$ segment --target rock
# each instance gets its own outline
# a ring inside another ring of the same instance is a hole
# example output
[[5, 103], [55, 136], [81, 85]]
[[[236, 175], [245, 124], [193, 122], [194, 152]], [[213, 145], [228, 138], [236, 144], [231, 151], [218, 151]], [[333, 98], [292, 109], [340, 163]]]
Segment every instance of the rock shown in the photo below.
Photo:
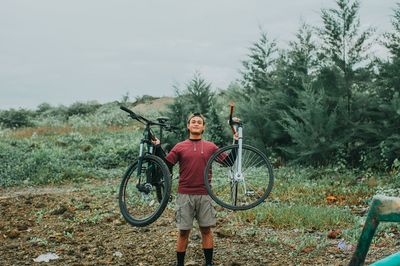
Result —
[[235, 235], [235, 232], [232, 230], [222, 228], [220, 229], [215, 231], [215, 234], [219, 237], [223, 238], [227, 237], [231, 237]]
[[201, 239], [200, 235], [196, 234], [192, 234], [190, 238], [191, 240], [195, 241]]
[[18, 224], [17, 227], [18, 231], [24, 231], [28, 230], [29, 226], [29, 225], [25, 223], [20, 223], [22, 224]]
[[329, 231], [327, 237], [330, 239], [335, 239], [341, 236], [342, 233], [340, 229], [335, 229], [337, 230], [333, 230]]
[[71, 225], [71, 227], [67, 227], [64, 229], [64, 233], [65, 232], [72, 234], [74, 231], [74, 229]]
[[117, 219], [113, 221], [113, 225], [118, 226], [120, 226], [126, 224], [126, 221], [121, 219]]
[[39, 202], [35, 204], [34, 203], [34, 207], [40, 209], [46, 207], [46, 204], [43, 202]]
[[49, 262], [50, 260], [54, 260], [59, 259], [59, 256], [57, 254], [53, 253], [48, 253], [40, 255], [36, 258], [32, 260], [35, 262]]
[[32, 199], [33, 198], [30, 197], [26, 198], [24, 203], [28, 205], [31, 205], [32, 203]]
[[51, 215], [60, 215], [64, 214], [67, 210], [67, 207], [63, 205], [58, 206], [56, 209], [55, 209], [50, 212]]
[[12, 229], [14, 230], [11, 230], [7, 232], [6, 232], [5, 236], [11, 239], [19, 238], [18, 237], [20, 236], [20, 232], [18, 230]]
[[62, 216], [64, 219], [70, 219], [74, 218], [75, 214], [74, 213], [70, 211], [67, 211], [63, 213]]
[[118, 252], [114, 252], [113, 255], [115, 257], [119, 257], [119, 258], [123, 256], [123, 254], [121, 252], [117, 251]]

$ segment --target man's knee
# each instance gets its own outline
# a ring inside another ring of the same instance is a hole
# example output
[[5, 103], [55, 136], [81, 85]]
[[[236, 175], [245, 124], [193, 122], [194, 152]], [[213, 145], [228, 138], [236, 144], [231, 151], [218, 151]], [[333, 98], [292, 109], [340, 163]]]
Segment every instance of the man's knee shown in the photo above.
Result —
[[186, 238], [188, 238], [190, 231], [191, 230], [179, 230], [179, 237]]
[[203, 235], [207, 235], [211, 234], [211, 228], [209, 227], [200, 227], [201, 234]]

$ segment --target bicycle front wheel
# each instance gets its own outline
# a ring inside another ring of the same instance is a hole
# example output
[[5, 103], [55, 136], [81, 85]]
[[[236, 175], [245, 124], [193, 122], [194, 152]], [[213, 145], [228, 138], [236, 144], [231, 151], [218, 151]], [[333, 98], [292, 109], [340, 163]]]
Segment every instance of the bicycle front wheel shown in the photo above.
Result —
[[163, 161], [159, 157], [152, 155], [145, 155], [141, 161], [139, 160], [130, 166], [123, 177], [120, 187], [119, 194], [119, 205], [122, 215], [128, 223], [134, 226], [142, 227], [153, 223], [163, 212], [166, 207], [169, 200], [171, 188], [171, 182], [169, 169]]
[[[239, 145], [235, 144], [224, 147], [220, 149], [211, 156], [207, 163], [204, 175], [204, 181], [208, 192], [211, 198], [218, 204], [228, 209], [235, 210], [245, 210], [253, 208], [263, 202], [268, 196], [272, 190], [274, 179], [272, 166], [268, 159], [261, 151], [254, 147], [247, 145], [242, 145], [242, 149], [241, 156], [239, 154]], [[238, 163], [241, 158], [241, 164]]]

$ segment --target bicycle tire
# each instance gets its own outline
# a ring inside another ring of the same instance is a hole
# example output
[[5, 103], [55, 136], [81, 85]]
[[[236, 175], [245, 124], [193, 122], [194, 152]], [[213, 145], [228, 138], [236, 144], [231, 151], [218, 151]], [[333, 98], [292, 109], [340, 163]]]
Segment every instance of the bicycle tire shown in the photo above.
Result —
[[233, 162], [225, 159], [230, 159], [228, 155], [233, 151], [237, 152], [238, 148], [238, 143], [220, 148], [210, 158], [207, 163], [204, 173], [204, 182], [209, 195], [216, 203], [225, 208], [233, 210], [247, 210], [255, 207], [264, 201], [268, 196], [272, 189], [274, 181], [273, 169], [271, 164], [265, 154], [253, 146], [242, 144], [242, 166], [243, 180], [235, 181], [233, 177], [237, 174], [236, 170], [238, 155]]
[[[169, 169], [162, 159], [153, 155], [145, 155], [142, 160], [142, 173], [140, 177], [137, 176], [139, 160], [129, 166], [121, 181], [119, 192], [119, 205], [121, 213], [125, 220], [130, 224], [137, 227], [143, 227], [152, 223], [158, 219], [166, 208], [170, 197], [171, 189], [171, 181]], [[155, 174], [158, 176], [151, 176]]]

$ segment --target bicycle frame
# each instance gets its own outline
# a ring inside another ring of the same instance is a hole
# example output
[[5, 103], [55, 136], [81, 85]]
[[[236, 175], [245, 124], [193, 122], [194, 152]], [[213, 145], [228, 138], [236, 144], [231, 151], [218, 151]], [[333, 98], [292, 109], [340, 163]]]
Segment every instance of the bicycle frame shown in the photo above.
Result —
[[171, 179], [168, 167], [163, 159], [165, 154], [162, 149], [154, 144], [155, 136], [152, 128], [160, 126], [160, 139], [162, 139], [162, 131], [175, 131], [177, 128], [167, 124], [168, 118], [164, 117], [160, 117], [155, 121], [149, 120], [137, 114], [125, 107], [121, 106], [120, 109], [127, 112], [132, 119], [136, 120], [144, 125], [143, 134], [139, 144], [139, 154], [138, 158], [131, 162], [122, 179], [118, 195], [119, 206], [122, 215], [128, 223], [134, 226], [142, 227], [153, 223], [164, 211], [170, 199], [171, 187]]

